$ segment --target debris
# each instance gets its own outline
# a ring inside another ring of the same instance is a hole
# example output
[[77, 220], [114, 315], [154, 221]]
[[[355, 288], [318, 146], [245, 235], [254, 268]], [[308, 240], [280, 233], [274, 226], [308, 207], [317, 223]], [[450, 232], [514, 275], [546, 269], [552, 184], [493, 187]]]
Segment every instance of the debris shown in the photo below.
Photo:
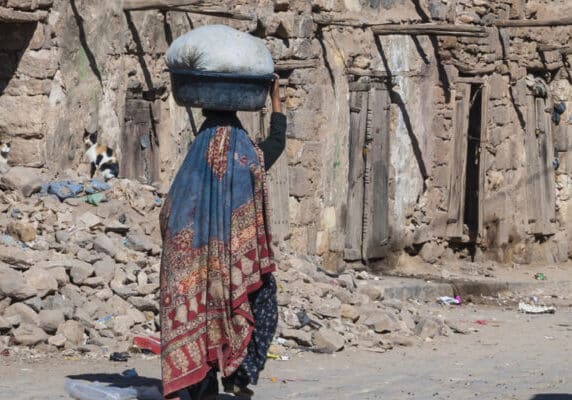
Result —
[[486, 320], [478, 319], [480, 320], [476, 320], [475, 323], [479, 325], [488, 325], [488, 321]]
[[129, 378], [133, 377], [137, 377], [139, 376], [135, 368], [129, 368], [131, 369], [124, 370], [121, 374], [121, 375]]
[[71, 181], [60, 181], [52, 182], [44, 186], [42, 190], [49, 194], [53, 194], [57, 196], [60, 201], [65, 200], [69, 198], [73, 198], [77, 197], [79, 193], [83, 191], [84, 187], [82, 184]]
[[546, 280], [546, 277], [544, 273], [540, 272], [539, 272], [534, 275], [534, 276], [536, 280]]
[[151, 336], [149, 337], [135, 336], [133, 341], [134, 345], [142, 350], [147, 350], [155, 354], [161, 354], [161, 343], [159, 338]]
[[551, 314], [555, 313], [556, 310], [554, 306], [547, 306], [535, 305], [527, 304], [523, 302], [520, 302], [518, 308], [520, 312], [530, 314]]
[[110, 354], [109, 359], [111, 361], [120, 362], [124, 362], [128, 361], [129, 357], [130, 357], [128, 353], [126, 352], [114, 352]]
[[461, 298], [460, 296], [452, 297], [446, 296], [442, 296], [437, 299], [437, 301], [439, 304], [448, 305], [459, 305], [462, 303]]

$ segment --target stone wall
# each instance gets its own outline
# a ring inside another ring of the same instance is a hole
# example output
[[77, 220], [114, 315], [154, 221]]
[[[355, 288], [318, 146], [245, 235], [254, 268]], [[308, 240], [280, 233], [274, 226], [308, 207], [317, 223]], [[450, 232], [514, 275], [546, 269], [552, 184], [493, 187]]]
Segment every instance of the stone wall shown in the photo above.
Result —
[[[87, 0], [7, 1], [0, 6], [32, 13], [39, 6], [48, 16], [30, 24], [0, 23], [0, 35], [11, 38], [0, 43], [0, 134], [12, 137], [11, 164], [45, 167], [55, 174], [71, 167], [86, 171], [81, 137], [86, 126], [99, 127], [102, 141], [116, 149], [127, 177], [158, 185], [165, 192], [201, 119], [198, 110], [189, 112], [173, 103], [163, 56], [172, 39], [194, 27], [212, 23], [225, 23], [263, 38], [274, 57], [284, 91], [284, 104], [289, 123], [286, 156], [272, 173], [272, 188], [281, 198], [272, 200], [277, 213], [287, 208], [286, 234], [277, 236], [294, 252], [321, 256], [327, 270], [341, 270], [348, 261], [399, 265], [401, 255], [418, 255], [426, 262], [439, 263], [460, 258], [522, 263], [567, 261], [570, 238], [571, 100], [570, 55], [560, 50], [572, 40], [572, 27], [498, 28], [497, 20], [544, 19], [571, 14], [567, 1], [475, 0], [431, 0], [423, 2], [399, 0], [233, 1], [218, 9], [219, 16], [158, 10], [124, 12], [120, 1], [107, 4]], [[361, 134], [370, 145], [380, 138], [387, 148], [368, 148], [364, 166], [357, 175], [374, 204], [365, 226], [355, 226], [356, 203], [347, 171], [357, 168], [350, 147]], [[439, 23], [483, 27], [484, 37], [425, 35], [376, 35], [371, 26], [398, 23]], [[386, 110], [368, 110], [388, 122], [387, 131], [373, 125], [358, 133], [352, 126], [351, 94], [359, 87], [371, 97], [389, 98]], [[529, 73], [547, 83], [543, 114], [548, 128], [537, 134], [535, 101], [526, 79]], [[467, 191], [479, 192], [473, 206], [462, 208], [463, 220], [451, 217], [454, 206], [463, 206]], [[384, 232], [376, 250], [360, 244], [379, 227]], [[567, 107], [558, 126], [551, 121], [553, 106], [563, 101]], [[386, 174], [376, 175], [368, 164], [380, 152]], [[262, 136], [257, 116], [243, 115], [254, 136]], [[548, 141], [556, 145], [556, 158], [545, 152]], [[456, 128], [464, 117], [470, 120], [465, 130]], [[219, 14], [232, 13], [233, 19]]]

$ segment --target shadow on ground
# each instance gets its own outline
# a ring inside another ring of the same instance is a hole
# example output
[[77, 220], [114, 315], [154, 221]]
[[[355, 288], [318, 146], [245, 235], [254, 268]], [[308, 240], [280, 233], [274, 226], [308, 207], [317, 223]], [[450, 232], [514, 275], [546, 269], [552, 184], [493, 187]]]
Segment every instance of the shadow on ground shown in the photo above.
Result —
[[531, 398], [530, 400], [572, 400], [572, 394], [559, 394], [555, 393], [553, 394], [538, 394]]
[[89, 374], [68, 375], [68, 378], [76, 380], [80, 380], [92, 382], [100, 382], [109, 384], [116, 387], [123, 388], [133, 386], [155, 386], [161, 389], [161, 380], [155, 378], [151, 378], [140, 376], [129, 377], [118, 373], [95, 373]]

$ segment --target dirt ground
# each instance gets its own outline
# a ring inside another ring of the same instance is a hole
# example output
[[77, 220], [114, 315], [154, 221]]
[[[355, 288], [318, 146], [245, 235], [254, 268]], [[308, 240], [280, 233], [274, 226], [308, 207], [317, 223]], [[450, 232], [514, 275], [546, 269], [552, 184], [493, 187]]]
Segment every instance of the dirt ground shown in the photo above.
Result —
[[[570, 360], [572, 356], [572, 308], [558, 309], [554, 315], [520, 315], [516, 310], [469, 305], [458, 308], [442, 308], [443, 316], [473, 331], [467, 335], [457, 334], [409, 347], [401, 347], [382, 353], [353, 349], [330, 355], [303, 352], [292, 356], [288, 361], [269, 361], [256, 390], [255, 399], [467, 399], [572, 400], [572, 385]], [[16, 400], [40, 400], [70, 399], [64, 389], [65, 377], [71, 377], [91, 381], [112, 382], [118, 386], [141, 385], [158, 385], [160, 376], [159, 360], [154, 356], [135, 355], [127, 362], [111, 362], [99, 356], [93, 358], [85, 357], [43, 356], [36, 358], [14, 355], [0, 357], [0, 398]], [[120, 373], [134, 367], [140, 377], [128, 379]]]

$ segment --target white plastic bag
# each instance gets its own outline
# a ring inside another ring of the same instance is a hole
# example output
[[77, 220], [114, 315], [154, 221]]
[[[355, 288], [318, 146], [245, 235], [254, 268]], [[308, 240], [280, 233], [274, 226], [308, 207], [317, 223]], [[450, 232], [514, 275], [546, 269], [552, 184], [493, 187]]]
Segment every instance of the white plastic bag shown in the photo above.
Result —
[[168, 67], [174, 69], [181, 69], [258, 75], [271, 74], [274, 70], [272, 56], [262, 40], [247, 33], [241, 32], [224, 25], [207, 25], [193, 30], [179, 37], [173, 41], [166, 54], [166, 62]]

